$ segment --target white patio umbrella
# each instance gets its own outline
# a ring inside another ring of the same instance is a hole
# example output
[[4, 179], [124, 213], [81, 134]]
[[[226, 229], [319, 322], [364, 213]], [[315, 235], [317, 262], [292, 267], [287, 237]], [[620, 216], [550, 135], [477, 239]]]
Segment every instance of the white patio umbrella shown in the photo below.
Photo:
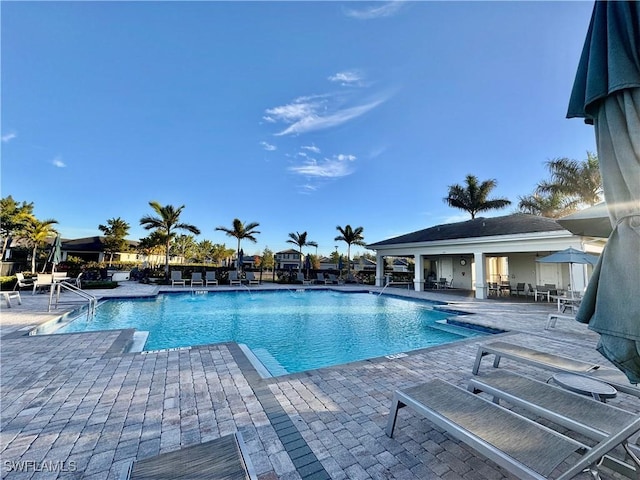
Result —
[[567, 118], [581, 117], [594, 126], [604, 194], [613, 230], [591, 278], [576, 318], [601, 335], [597, 350], [625, 373], [631, 383], [640, 383], [640, 296], [637, 289], [640, 284], [640, 52], [640, 1], [596, 1], [594, 7], [570, 99]]
[[599, 257], [570, 247], [564, 250], [559, 251], [545, 257], [537, 259], [537, 262], [542, 263], [565, 263], [569, 264], [570, 279], [571, 287], [571, 297], [573, 300], [574, 285], [575, 285], [573, 277], [573, 264], [585, 264], [596, 265], [598, 261]]

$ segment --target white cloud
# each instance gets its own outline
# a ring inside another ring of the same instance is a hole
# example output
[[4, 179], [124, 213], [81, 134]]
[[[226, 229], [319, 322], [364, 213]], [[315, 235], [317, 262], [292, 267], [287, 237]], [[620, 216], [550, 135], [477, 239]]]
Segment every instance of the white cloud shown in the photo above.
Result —
[[61, 168], [65, 168], [66, 166], [66, 165], [62, 160], [61, 156], [58, 156], [54, 158], [51, 163], [56, 167]]
[[302, 149], [310, 151], [314, 153], [318, 154], [322, 151], [319, 148], [314, 145], [309, 145], [311, 146], [303, 146], [301, 147]]
[[341, 125], [366, 113], [384, 102], [385, 99], [380, 98], [358, 106], [347, 108], [323, 115], [315, 111], [310, 111], [305, 115], [300, 117], [290, 126], [275, 135], [280, 136], [294, 134], [298, 134], [330, 128]]
[[293, 172], [297, 174], [309, 177], [328, 178], [337, 178], [347, 176], [353, 173], [354, 170], [352, 164], [357, 158], [353, 155], [338, 154], [331, 158], [326, 158], [321, 161], [311, 159], [307, 161], [302, 165], [289, 167], [289, 171]]
[[349, 9], [345, 11], [345, 15], [361, 20], [365, 20], [384, 17], [388, 17], [394, 15], [403, 7], [404, 1], [402, 0], [395, 0], [393, 1], [387, 2], [381, 5], [377, 4], [371, 7], [357, 10]]
[[363, 76], [360, 72], [354, 70], [339, 72], [331, 76], [327, 79], [332, 82], [339, 83], [345, 86], [358, 85], [362, 85]]
[[273, 151], [277, 150], [277, 147], [264, 141], [263, 141], [259, 144], [267, 151]]
[[3, 143], [7, 143], [18, 136], [17, 135], [15, 132], [11, 132], [1, 136], [1, 140]]
[[304, 96], [295, 99], [289, 104], [272, 108], [265, 111], [266, 115], [262, 118], [269, 122], [274, 123], [278, 122], [293, 123], [301, 119], [314, 114], [321, 109], [326, 96], [322, 95]]

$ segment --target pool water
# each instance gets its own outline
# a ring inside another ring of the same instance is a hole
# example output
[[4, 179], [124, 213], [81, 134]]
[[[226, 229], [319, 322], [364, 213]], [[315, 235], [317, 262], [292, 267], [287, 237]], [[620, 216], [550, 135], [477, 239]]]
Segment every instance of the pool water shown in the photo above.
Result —
[[456, 314], [436, 310], [433, 303], [401, 299], [397, 297], [367, 293], [343, 293], [327, 290], [287, 290], [289, 291], [254, 292], [250, 291], [171, 294], [160, 295], [153, 299], [110, 300], [99, 306], [94, 318], [87, 320], [86, 314], [55, 332], [61, 333], [130, 328], [150, 332], [143, 350], [147, 351], [233, 341], [242, 344], [246, 344], [273, 376], [303, 371], [444, 344], [487, 333], [464, 328], [437, 323]]

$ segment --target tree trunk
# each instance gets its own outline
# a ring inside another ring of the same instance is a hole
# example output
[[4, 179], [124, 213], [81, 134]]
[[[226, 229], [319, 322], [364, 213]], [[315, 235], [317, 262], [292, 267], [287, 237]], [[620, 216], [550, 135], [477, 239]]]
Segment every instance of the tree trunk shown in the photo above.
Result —
[[36, 273], [36, 262], [37, 246], [34, 246], [32, 253], [31, 266], [32, 266], [31, 271], [32, 275]]

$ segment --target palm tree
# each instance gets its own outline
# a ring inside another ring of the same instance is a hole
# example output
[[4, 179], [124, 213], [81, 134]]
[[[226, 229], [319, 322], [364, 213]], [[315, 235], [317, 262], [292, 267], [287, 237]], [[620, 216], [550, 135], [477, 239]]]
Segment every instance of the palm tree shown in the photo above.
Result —
[[488, 195], [497, 185], [497, 181], [494, 179], [487, 180], [480, 183], [477, 177], [469, 174], [465, 179], [466, 187], [456, 184], [449, 186], [448, 196], [443, 199], [449, 206], [469, 212], [473, 220], [477, 213], [484, 211], [503, 208], [511, 204], [509, 200], [504, 198], [488, 199]]
[[557, 193], [545, 194], [533, 193], [533, 194], [519, 197], [518, 208], [520, 212], [551, 218], [559, 218], [569, 214], [574, 210], [564, 196]]
[[29, 247], [32, 248], [31, 269], [32, 274], [36, 274], [36, 263], [38, 247], [43, 246], [47, 239], [55, 236], [56, 232], [52, 225], [59, 223], [56, 220], [52, 219], [43, 220], [41, 221], [32, 216], [25, 222], [20, 236], [24, 239]]
[[0, 256], [0, 261], [4, 260], [5, 255], [9, 241], [12, 236], [18, 236], [23, 229], [26, 223], [33, 215], [34, 203], [16, 202], [11, 195], [0, 199], [0, 236], [2, 239], [2, 250]]
[[343, 228], [337, 225], [336, 229], [341, 233], [333, 239], [336, 241], [343, 241], [347, 243], [348, 247], [347, 259], [348, 273], [351, 274], [350, 267], [350, 249], [352, 244], [362, 246], [367, 245], [364, 241], [363, 232], [363, 227], [358, 227], [354, 229], [349, 225], [347, 225]]
[[145, 229], [149, 230], [154, 229], [165, 236], [165, 274], [168, 279], [169, 272], [169, 258], [171, 241], [176, 234], [175, 230], [186, 230], [196, 235], [200, 234], [200, 230], [196, 226], [180, 222], [179, 217], [185, 207], [184, 205], [177, 208], [171, 205], [163, 206], [155, 200], [148, 203], [159, 216], [152, 216], [148, 215], [144, 216], [140, 219], [140, 223]]
[[[240, 243], [243, 238], [251, 241], [257, 244], [257, 240], [254, 235], [261, 233], [261, 232], [254, 229], [259, 226], [259, 223], [253, 222], [246, 225], [237, 218], [233, 220], [233, 228], [230, 229], [222, 226], [216, 227], [216, 231], [224, 231], [229, 236], [237, 238], [237, 254], [239, 260], [240, 248]], [[238, 263], [238, 269], [240, 269], [239, 261]]]
[[196, 258], [197, 243], [194, 236], [182, 234], [175, 237], [171, 243], [171, 252], [181, 257], [183, 262], [186, 261], [191, 261], [195, 256]]
[[98, 228], [105, 236], [104, 246], [106, 252], [110, 254], [109, 266], [111, 266], [114, 253], [120, 252], [124, 251], [127, 246], [125, 238], [128, 234], [130, 225], [119, 217], [115, 218], [107, 219], [107, 225], [100, 224]]
[[599, 168], [598, 157], [587, 151], [587, 159], [583, 162], [565, 158], [557, 158], [546, 163], [551, 175], [550, 181], [542, 181], [536, 189], [538, 193], [547, 194], [558, 194], [568, 198], [574, 207], [578, 208], [582, 205], [592, 206], [602, 201], [603, 186]]
[[299, 269], [303, 268], [302, 267], [302, 257], [303, 259], [302, 248], [304, 246], [317, 246], [317, 243], [312, 241], [307, 241], [307, 231], [301, 233], [295, 232], [297, 233], [289, 233], [289, 238], [287, 242], [298, 246], [300, 254], [300, 262]]

